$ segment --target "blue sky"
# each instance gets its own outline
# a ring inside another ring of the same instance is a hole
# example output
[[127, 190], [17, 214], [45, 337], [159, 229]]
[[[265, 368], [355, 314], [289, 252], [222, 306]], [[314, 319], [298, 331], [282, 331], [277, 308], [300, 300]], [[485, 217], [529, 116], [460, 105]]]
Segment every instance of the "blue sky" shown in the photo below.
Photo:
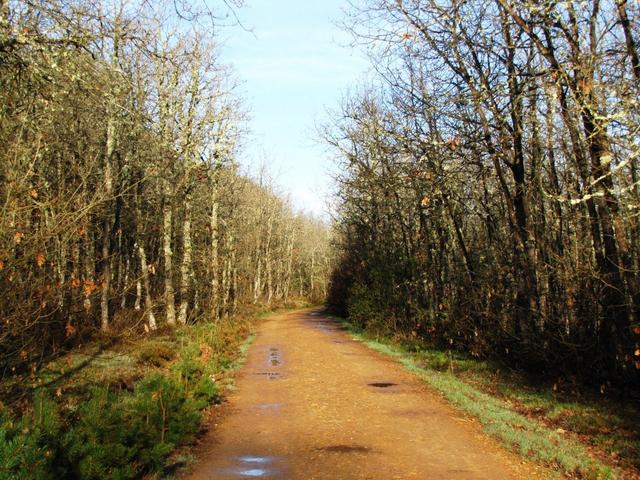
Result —
[[246, 0], [246, 4], [238, 13], [241, 22], [251, 33], [237, 27], [225, 29], [222, 50], [222, 60], [233, 65], [241, 84], [239, 91], [250, 111], [252, 136], [248, 139], [241, 161], [254, 175], [263, 162], [282, 193], [289, 194], [295, 207], [320, 216], [325, 216], [326, 197], [330, 193], [332, 161], [324, 146], [318, 143], [315, 125], [325, 120], [327, 108], [335, 108], [346, 91], [360, 80], [369, 67], [366, 59], [360, 51], [347, 47], [350, 36], [335, 25], [343, 16], [342, 10], [348, 6], [346, 0]]

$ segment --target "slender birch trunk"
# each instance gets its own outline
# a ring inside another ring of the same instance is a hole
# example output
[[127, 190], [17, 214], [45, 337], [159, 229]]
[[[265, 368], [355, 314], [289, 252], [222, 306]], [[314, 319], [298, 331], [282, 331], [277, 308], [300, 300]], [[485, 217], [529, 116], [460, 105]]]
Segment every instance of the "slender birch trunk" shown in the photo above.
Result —
[[144, 287], [144, 291], [145, 313], [147, 317], [147, 321], [148, 325], [151, 330], [156, 330], [157, 324], [153, 310], [153, 305], [149, 274], [150, 271], [147, 259], [144, 240], [142, 237], [142, 215], [139, 207], [140, 203], [139, 199], [136, 199], [135, 222], [136, 220], [136, 240], [137, 254], [140, 261], [140, 275], [137, 281], [136, 306], [136, 310], [140, 310], [140, 299], [142, 295], [142, 287]]
[[191, 229], [191, 199], [190, 194], [187, 194], [185, 199], [184, 206], [183, 239], [183, 256], [181, 268], [181, 274], [180, 297], [181, 300], [178, 321], [182, 324], [186, 324], [187, 320], [187, 313], [189, 301], [189, 291], [191, 283], [192, 271], [192, 252]]
[[116, 134], [116, 120], [113, 116], [113, 112], [111, 117], [108, 121], [103, 184], [104, 186], [108, 208], [103, 221], [101, 257], [102, 257], [102, 278], [101, 301], [101, 330], [106, 331], [109, 327], [109, 300], [111, 284], [111, 274], [112, 264], [110, 252], [111, 228], [111, 206], [113, 194], [113, 180], [112, 157], [115, 150]]
[[141, 271], [141, 275], [145, 292], [145, 312], [147, 316], [148, 324], [151, 330], [157, 330], [157, 325], [153, 309], [153, 302], [151, 296], [151, 292], [149, 274], [149, 267], [147, 261], [144, 245], [139, 237], [138, 254], [140, 259]]
[[165, 181], [165, 202], [163, 208], [163, 239], [162, 243], [163, 247], [164, 267], [165, 306], [166, 318], [167, 325], [176, 326], [175, 295], [173, 281], [173, 262], [172, 239], [173, 214], [170, 196], [170, 188], [167, 181]]
[[136, 281], [136, 295], [134, 305], [134, 310], [138, 312], [141, 308], [142, 287], [142, 283], [139, 277]]
[[219, 317], [219, 293], [220, 288], [219, 281], [219, 269], [218, 214], [218, 209], [219, 207], [217, 193], [217, 186], [213, 185], [211, 193], [211, 213], [210, 222], [211, 244], [210, 257], [211, 279], [211, 306], [213, 318], [216, 321]]

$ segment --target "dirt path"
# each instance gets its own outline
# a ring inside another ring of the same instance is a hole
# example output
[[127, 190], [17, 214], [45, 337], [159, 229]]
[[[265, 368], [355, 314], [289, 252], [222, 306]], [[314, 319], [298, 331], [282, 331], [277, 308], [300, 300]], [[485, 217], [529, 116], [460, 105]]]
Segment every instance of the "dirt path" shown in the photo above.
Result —
[[199, 463], [187, 479], [240, 479], [245, 478], [310, 480], [315, 479], [474, 479], [543, 478], [543, 472], [502, 449], [491, 439], [482, 434], [478, 425], [455, 411], [399, 365], [356, 342], [317, 310], [306, 310], [274, 317], [262, 324], [226, 410], [203, 442]]

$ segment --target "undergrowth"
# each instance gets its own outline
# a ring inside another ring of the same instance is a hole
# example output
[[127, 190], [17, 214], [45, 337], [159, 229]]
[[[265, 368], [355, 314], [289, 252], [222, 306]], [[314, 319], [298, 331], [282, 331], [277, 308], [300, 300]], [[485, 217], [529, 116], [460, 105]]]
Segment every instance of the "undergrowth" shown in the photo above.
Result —
[[477, 418], [487, 433], [497, 438], [509, 448], [572, 478], [596, 479], [637, 478], [640, 461], [640, 438], [637, 431], [638, 410], [632, 407], [615, 406], [584, 398], [575, 393], [560, 393], [556, 384], [550, 387], [534, 387], [516, 374], [503, 371], [496, 365], [459, 353], [435, 349], [413, 338], [395, 338], [375, 336], [345, 322], [353, 337], [365, 343], [375, 350], [394, 358], [438, 391], [450, 402], [463, 411]]
[[0, 480], [22, 480], [77, 479], [85, 480], [138, 478], [146, 474], [148, 479], [161, 471], [169, 455], [175, 448], [190, 442], [199, 429], [202, 411], [209, 405], [220, 401], [221, 391], [229, 380], [225, 373], [237, 367], [239, 357], [246, 353], [249, 322], [234, 319], [215, 323], [202, 323], [119, 345], [109, 349], [86, 350], [60, 359], [33, 375], [30, 380], [35, 388], [29, 400], [10, 407], [0, 405]]

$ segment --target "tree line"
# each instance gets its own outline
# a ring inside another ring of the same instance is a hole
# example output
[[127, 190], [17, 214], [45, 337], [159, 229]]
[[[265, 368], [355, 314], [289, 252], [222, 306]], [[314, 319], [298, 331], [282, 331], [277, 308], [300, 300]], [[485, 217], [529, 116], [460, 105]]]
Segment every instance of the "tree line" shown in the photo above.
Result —
[[285, 302], [295, 297], [317, 300], [325, 295], [329, 270], [328, 232], [323, 222], [296, 212], [265, 178], [252, 179], [240, 173], [238, 163], [246, 133], [245, 110], [235, 91], [236, 81], [230, 68], [218, 60], [215, 28], [222, 20], [203, 2], [145, 2], [117, 0], [0, 0], [0, 349], [3, 376], [39, 362], [48, 355], [89, 337], [92, 332], [126, 328], [140, 331], [232, 315], [243, 305]]
[[364, 325], [387, 332], [404, 333], [465, 350], [476, 356], [497, 356], [536, 372], [567, 373], [605, 386], [610, 382], [637, 388], [640, 369], [640, 245], [639, 114], [638, 5], [624, 0], [595, 0], [577, 1], [373, 0], [353, 3], [346, 25], [370, 55], [377, 78], [346, 99], [322, 133], [339, 157], [338, 220], [340, 263], [333, 273], [330, 304]]

